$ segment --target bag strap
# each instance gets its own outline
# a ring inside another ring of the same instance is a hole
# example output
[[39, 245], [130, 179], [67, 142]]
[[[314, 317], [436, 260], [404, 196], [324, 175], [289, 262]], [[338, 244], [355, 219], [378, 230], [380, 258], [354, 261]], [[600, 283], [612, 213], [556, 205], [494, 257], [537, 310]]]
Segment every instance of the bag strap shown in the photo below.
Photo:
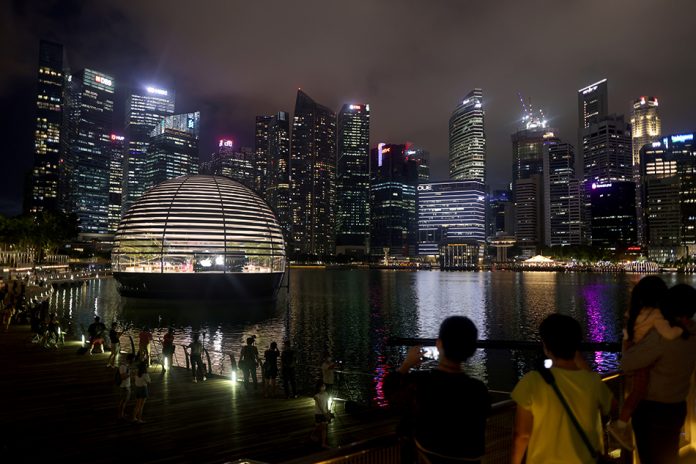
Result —
[[564, 408], [585, 445], [589, 451], [592, 458], [596, 460], [600, 454], [592, 445], [589, 440], [589, 439], [579, 423], [558, 387], [554, 377], [550, 369], [544, 368], [540, 368], [538, 371], [544, 380], [551, 386]]

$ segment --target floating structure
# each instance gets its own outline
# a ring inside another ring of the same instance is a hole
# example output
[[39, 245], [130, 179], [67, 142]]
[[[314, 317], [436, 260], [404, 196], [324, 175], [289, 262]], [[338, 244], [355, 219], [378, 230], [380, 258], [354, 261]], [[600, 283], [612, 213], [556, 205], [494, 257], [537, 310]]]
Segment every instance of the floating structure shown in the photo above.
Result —
[[113, 275], [120, 285], [119, 292], [125, 296], [169, 298], [274, 298], [282, 280], [286, 265], [285, 244], [282, 230], [273, 212], [266, 202], [250, 189], [238, 182], [223, 176], [190, 175], [168, 180], [149, 190], [129, 208], [118, 226], [112, 252], [112, 265]]

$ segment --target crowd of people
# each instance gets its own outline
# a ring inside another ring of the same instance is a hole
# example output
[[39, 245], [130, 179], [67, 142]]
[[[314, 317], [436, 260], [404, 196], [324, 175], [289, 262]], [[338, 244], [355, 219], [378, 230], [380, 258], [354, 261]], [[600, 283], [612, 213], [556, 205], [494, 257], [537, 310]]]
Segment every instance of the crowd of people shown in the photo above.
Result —
[[[619, 412], [617, 400], [598, 374], [591, 371], [579, 352], [582, 336], [580, 323], [568, 315], [551, 314], [540, 323], [539, 334], [545, 355], [551, 362], [551, 368], [541, 367], [524, 375], [512, 391], [511, 398], [516, 404], [513, 445], [511, 451], [511, 463], [600, 463], [606, 456], [603, 428], [609, 417], [619, 417], [608, 424], [608, 431], [625, 449], [632, 450], [634, 440], [641, 463], [677, 463], [679, 458], [679, 436], [687, 414], [686, 401], [696, 364], [696, 288], [680, 283], [670, 288], [657, 276], [643, 277], [634, 288], [626, 315], [621, 367], [633, 387]], [[421, 463], [479, 462], [484, 458], [486, 421], [492, 403], [485, 384], [462, 371], [462, 363], [474, 354], [478, 330], [467, 317], [454, 316], [443, 320], [437, 341], [439, 365], [433, 370], [412, 370], [422, 362], [422, 347], [411, 347], [400, 369], [385, 378], [385, 390], [391, 405], [403, 411], [399, 431], [411, 440], [414, 459]]]

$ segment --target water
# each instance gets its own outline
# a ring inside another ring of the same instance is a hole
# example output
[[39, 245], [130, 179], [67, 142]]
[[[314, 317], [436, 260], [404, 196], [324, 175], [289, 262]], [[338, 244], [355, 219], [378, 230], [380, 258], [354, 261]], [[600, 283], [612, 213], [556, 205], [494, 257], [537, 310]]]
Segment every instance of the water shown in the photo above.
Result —
[[[620, 342], [623, 319], [631, 289], [642, 276], [635, 274], [614, 274], [527, 272], [467, 272], [293, 269], [290, 276], [290, 290], [282, 289], [277, 303], [252, 304], [120, 298], [113, 279], [94, 280], [79, 288], [61, 289], [51, 296], [51, 308], [76, 328], [89, 325], [97, 314], [109, 325], [113, 321], [152, 328], [156, 338], [162, 338], [163, 327], [175, 326], [175, 344], [189, 344], [193, 332], [203, 333], [205, 346], [210, 350], [214, 368], [229, 371], [229, 352], [237, 357], [246, 337], [255, 334], [261, 354], [274, 341], [290, 339], [297, 352], [299, 383], [306, 388], [317, 378], [321, 354], [326, 349], [343, 362], [342, 369], [348, 373], [336, 380], [344, 395], [358, 401], [381, 401], [381, 380], [387, 368], [398, 363], [406, 348], [387, 346], [389, 337], [436, 338], [440, 322], [449, 315], [466, 315], [474, 321], [483, 340], [538, 340], [537, 326], [549, 314], [556, 312], [573, 316], [581, 323], [587, 341]], [[468, 364], [469, 371], [486, 382], [493, 389], [509, 390], [534, 362], [537, 353], [480, 349]], [[590, 359], [596, 369], [607, 371], [617, 367], [615, 353], [595, 353]], [[679, 282], [694, 284], [694, 276], [663, 275], [669, 286]]]

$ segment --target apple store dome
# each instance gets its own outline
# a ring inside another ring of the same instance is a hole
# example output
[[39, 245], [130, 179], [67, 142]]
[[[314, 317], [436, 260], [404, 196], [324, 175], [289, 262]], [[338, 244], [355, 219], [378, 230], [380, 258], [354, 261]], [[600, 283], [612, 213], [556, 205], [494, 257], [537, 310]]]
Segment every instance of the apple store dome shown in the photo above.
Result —
[[149, 190], [129, 208], [118, 226], [112, 252], [112, 269], [123, 296], [212, 298], [243, 297], [275, 297], [285, 271], [286, 261], [283, 232], [273, 212], [266, 202], [253, 191], [240, 183], [224, 176], [191, 175], [168, 180]]

